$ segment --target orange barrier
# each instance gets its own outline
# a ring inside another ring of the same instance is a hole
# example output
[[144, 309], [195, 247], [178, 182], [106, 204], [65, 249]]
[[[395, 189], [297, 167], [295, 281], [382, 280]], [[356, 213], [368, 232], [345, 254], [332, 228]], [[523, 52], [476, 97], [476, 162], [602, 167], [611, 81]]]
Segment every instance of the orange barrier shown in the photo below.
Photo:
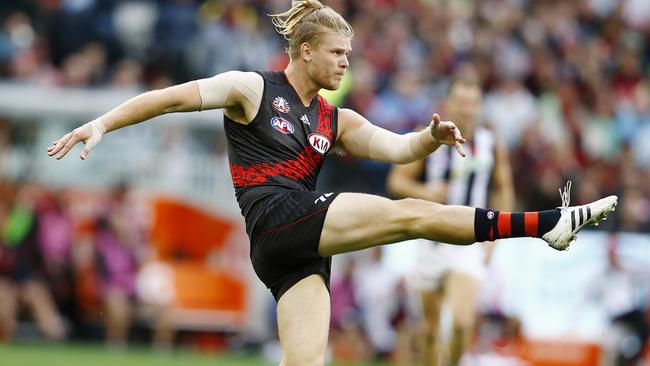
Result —
[[522, 358], [528, 361], [533, 365], [538, 366], [593, 366], [598, 365], [600, 353], [600, 349], [599, 345], [591, 343], [547, 341], [533, 340], [529, 340], [523, 344], [522, 354]]
[[153, 202], [154, 218], [151, 234], [151, 239], [156, 248], [159, 259], [164, 260], [177, 259], [181, 258], [203, 260], [210, 251], [221, 248], [224, 244], [226, 239], [233, 229], [234, 225], [231, 220], [207, 213], [181, 202], [168, 199], [158, 199]]
[[244, 309], [245, 305], [245, 286], [241, 279], [222, 271], [212, 269], [203, 264], [194, 262], [181, 262], [172, 264], [176, 293], [176, 306], [189, 309], [217, 309], [231, 311], [239, 311]]
[[[600, 344], [593, 342], [583, 342], [566, 340], [562, 341], [541, 340], [529, 339], [520, 339], [510, 343], [498, 346], [498, 352], [505, 356], [509, 356], [526, 361], [530, 366], [595, 366], [599, 365], [602, 350]], [[645, 346], [643, 359], [645, 363], [650, 363], [650, 343]]]
[[229, 272], [227, 268], [216, 268], [208, 265], [208, 256], [217, 256], [227, 249], [228, 238], [236, 226], [230, 219], [207, 213], [184, 203], [168, 199], [158, 199], [153, 202], [154, 218], [151, 233], [151, 240], [156, 250], [158, 259], [172, 267], [174, 275], [176, 326], [189, 328], [238, 327], [245, 321], [247, 280], [243, 275]]

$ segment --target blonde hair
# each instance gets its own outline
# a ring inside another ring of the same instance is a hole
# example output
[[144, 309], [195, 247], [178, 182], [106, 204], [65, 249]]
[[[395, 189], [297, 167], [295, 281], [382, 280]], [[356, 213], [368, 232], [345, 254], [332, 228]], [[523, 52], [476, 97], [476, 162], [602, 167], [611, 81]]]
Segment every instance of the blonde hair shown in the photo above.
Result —
[[337, 32], [350, 38], [354, 37], [352, 28], [346, 20], [339, 14], [328, 6], [325, 6], [316, 0], [293, 0], [291, 8], [287, 12], [276, 14], [271, 14], [272, 21], [277, 31], [287, 39], [288, 43], [286, 50], [292, 60], [299, 57], [300, 53], [300, 46], [306, 42], [315, 47], [319, 45], [320, 37], [327, 32]]

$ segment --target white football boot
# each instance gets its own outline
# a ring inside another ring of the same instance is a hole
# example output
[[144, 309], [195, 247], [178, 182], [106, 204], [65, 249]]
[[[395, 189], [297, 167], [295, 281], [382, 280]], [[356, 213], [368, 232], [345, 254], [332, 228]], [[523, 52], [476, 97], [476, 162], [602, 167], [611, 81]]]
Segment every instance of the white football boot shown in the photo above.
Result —
[[553, 228], [542, 236], [542, 239], [546, 241], [551, 247], [557, 250], [567, 250], [571, 243], [576, 239], [576, 235], [584, 226], [592, 224], [597, 226], [601, 220], [606, 220], [608, 214], [616, 209], [618, 196], [612, 195], [585, 205], [569, 207], [570, 197], [571, 181], [568, 181], [563, 192], [560, 188], [560, 193], [562, 201], [562, 207], [558, 207], [561, 211], [561, 215], [559, 220]]

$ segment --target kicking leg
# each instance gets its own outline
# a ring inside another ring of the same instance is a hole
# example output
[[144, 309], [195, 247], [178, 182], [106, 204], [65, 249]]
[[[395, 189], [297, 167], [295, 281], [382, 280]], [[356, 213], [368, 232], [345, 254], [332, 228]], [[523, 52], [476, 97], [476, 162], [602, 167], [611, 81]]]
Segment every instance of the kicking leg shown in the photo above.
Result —
[[417, 238], [421, 238], [455, 244], [474, 244], [474, 208], [459, 206], [446, 206], [424, 200], [412, 199], [392, 200], [379, 196], [357, 193], [341, 193], [331, 205], [326, 215], [319, 246], [319, 254], [325, 256], [358, 250], [383, 244], [392, 243]]
[[374, 246], [417, 238], [422, 238], [452, 244], [465, 245], [483, 241], [515, 237], [534, 237], [543, 238], [553, 249], [566, 250], [582, 227], [589, 224], [596, 224], [614, 210], [617, 203], [617, 196], [610, 196], [583, 206], [568, 207], [568, 189], [564, 189], [562, 208], [546, 211], [509, 213], [462, 206], [449, 206], [416, 199], [392, 200], [377, 196], [358, 193], [344, 193], [337, 196], [329, 207], [320, 237], [319, 254], [325, 256], [368, 248]]

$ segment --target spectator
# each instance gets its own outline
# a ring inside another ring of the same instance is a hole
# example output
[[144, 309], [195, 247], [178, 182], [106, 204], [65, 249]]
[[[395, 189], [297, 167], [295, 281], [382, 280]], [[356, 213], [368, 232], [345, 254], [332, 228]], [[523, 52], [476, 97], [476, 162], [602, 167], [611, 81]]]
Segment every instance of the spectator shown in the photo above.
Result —
[[331, 286], [331, 333], [330, 337], [332, 346], [332, 350], [334, 359], [339, 362], [349, 362], [367, 358], [369, 351], [369, 346], [362, 330], [362, 316], [357, 299], [357, 289], [355, 284], [354, 277], [356, 270], [356, 260], [353, 254], [344, 258], [343, 267], [339, 275], [333, 278]]
[[[21, 306], [28, 308], [39, 329], [45, 338], [51, 340], [63, 340], [66, 332], [62, 318], [59, 314], [53, 297], [45, 279], [45, 269], [42, 252], [38, 240], [38, 219], [35, 213], [36, 202], [40, 193], [39, 188], [34, 184], [28, 184], [22, 183], [19, 188], [5, 222], [3, 233], [4, 243], [13, 253], [13, 262], [10, 273], [11, 282], [5, 282], [9, 289], [9, 295], [13, 286], [17, 298], [16, 302], [7, 306], [7, 321], [11, 323], [11, 318], [15, 319]], [[13, 327], [6, 328], [11, 332]]]
[[[129, 200], [129, 188], [125, 183], [120, 183], [112, 190], [106, 213], [98, 219], [95, 240], [99, 273], [100, 289], [104, 307], [106, 311], [106, 318], [104, 324], [106, 328], [106, 340], [109, 345], [119, 347], [126, 346], [128, 339], [128, 333], [130, 325], [139, 313], [142, 304], [138, 302], [135, 286], [136, 276], [142, 262], [147, 254], [138, 225], [138, 219], [134, 216], [133, 205]], [[154, 331], [154, 345], [163, 348], [167, 348], [171, 346], [173, 336], [167, 307], [160, 306], [152, 311]]]

